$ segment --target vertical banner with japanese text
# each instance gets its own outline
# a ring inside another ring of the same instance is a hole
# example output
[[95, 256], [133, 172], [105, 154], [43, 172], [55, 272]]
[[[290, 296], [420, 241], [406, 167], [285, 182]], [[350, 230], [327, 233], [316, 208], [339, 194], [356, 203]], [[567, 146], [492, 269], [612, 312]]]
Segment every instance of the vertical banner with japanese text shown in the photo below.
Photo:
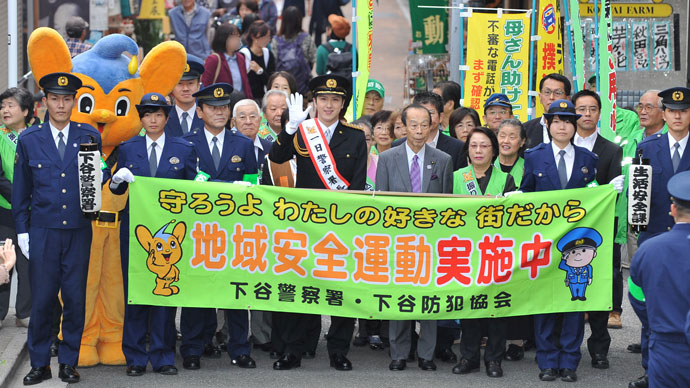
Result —
[[[357, 67], [356, 71], [358, 74], [356, 81], [356, 96], [351, 97], [356, 100], [357, 113], [356, 118], [360, 118], [363, 107], [366, 93], [366, 88], [369, 78], [371, 68], [373, 47], [373, 0], [352, 0], [356, 2], [356, 9], [357, 15], [356, 30], [351, 33], [356, 34], [357, 45], [356, 49], [357, 53]], [[346, 115], [347, 120], [352, 122], [353, 116], [353, 107], [355, 104], [350, 103]]]
[[371, 194], [244, 185], [214, 182], [198, 182], [139, 177], [130, 185], [129, 304], [250, 309], [297, 312], [377, 319], [448, 319], [508, 316], [571, 311], [610, 310], [612, 297], [613, 207], [616, 195], [611, 186], [513, 195], [507, 198], [390, 194]]
[[448, 9], [444, 8], [421, 8], [418, 6], [431, 6], [448, 7], [448, 0], [409, 0], [409, 6], [412, 29], [412, 38], [415, 54], [440, 54], [447, 53], [448, 35]]
[[493, 93], [502, 93], [507, 95], [513, 107], [514, 114], [522, 121], [527, 121], [529, 70], [529, 50], [530, 12], [513, 14], [504, 14], [500, 17], [493, 13], [480, 13], [476, 12], [469, 18], [468, 27], [468, 36], [476, 39], [468, 39], [467, 48], [467, 58], [466, 62], [469, 69], [465, 77], [466, 103], [481, 114], [485, 100]]
[[599, 94], [601, 98], [602, 107], [599, 126], [601, 135], [610, 141], [614, 141], [616, 134], [617, 85], [616, 78], [615, 60], [613, 54], [613, 44], [612, 37], [613, 29], [611, 0], [603, 0], [599, 23], [599, 72], [598, 76], [599, 80]]
[[[560, 13], [558, 9], [558, 2], [554, 0], [541, 0], [539, 3], [539, 9], [537, 27], [539, 39], [536, 45], [536, 71], [537, 77], [534, 85], [537, 92], [539, 83], [544, 76], [553, 73], [564, 74], [563, 53], [563, 39], [561, 31], [561, 26]], [[532, 117], [539, 117], [543, 115], [544, 109], [540, 103], [536, 103], [536, 114]]]

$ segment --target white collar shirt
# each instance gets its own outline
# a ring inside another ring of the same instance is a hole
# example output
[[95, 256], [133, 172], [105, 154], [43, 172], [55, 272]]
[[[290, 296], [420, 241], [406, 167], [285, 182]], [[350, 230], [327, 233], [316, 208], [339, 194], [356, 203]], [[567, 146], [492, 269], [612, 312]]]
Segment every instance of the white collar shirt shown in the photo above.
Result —
[[669, 133], [668, 135], [670, 151], [671, 158], [675, 152], [675, 147], [674, 147], [676, 143], [679, 143], [679, 147], [678, 150], [681, 158], [682, 158], [684, 154], [684, 150], [685, 150], [690, 136], [690, 132], [685, 135], [686, 136], [679, 141], [678, 141]]
[[594, 131], [593, 134], [584, 138], [582, 137], [577, 133], [575, 135], [574, 141], [575, 145], [581, 147], [585, 148], [591, 152], [592, 152], [595, 143], [598, 136], [598, 135], [597, 131]]
[[[156, 155], [157, 159], [156, 166], [160, 165], [160, 161], [164, 146], [165, 142], [165, 133], [163, 133], [156, 141], [155, 139], [156, 145]], [[151, 146], [154, 141], [146, 134], [145, 138], [147, 154], [147, 160], [151, 155], [152, 148]]]
[[[222, 156], [223, 148], [224, 138], [226, 131], [227, 130], [222, 130], [219, 134], [215, 136], [217, 140], [217, 145], [221, 156]], [[209, 152], [212, 154], [213, 146], [213, 140], [214, 136], [208, 129], [204, 128], [204, 133], [207, 140], [207, 143], [209, 148]]]
[[412, 164], [414, 156], [417, 155], [418, 157], [418, 163], [420, 170], [420, 180], [423, 175], [423, 170], [425, 154], [425, 147], [422, 147], [420, 151], [416, 153], [411, 149], [406, 140], [405, 145], [408, 162], [408, 171], [411, 171]]
[[[574, 146], [570, 143], [565, 147], [564, 162], [565, 160], [567, 179], [570, 180], [572, 173], [574, 164], [575, 152]], [[552, 142], [551, 144], [554, 157], [557, 167], [559, 162], [560, 158], [559, 154], [561, 150], [556, 144]]]
[[188, 130], [192, 131], [192, 123], [194, 115], [196, 111], [196, 103], [188, 110], [184, 110], [178, 106], [176, 104], [175, 107], [179, 121], [180, 119], [180, 124], [182, 127], [183, 113], [185, 113], [185, 111], [188, 115], [186, 119], [188, 126], [187, 125]]
[[52, 137], [57, 148], [59, 141], [59, 134], [62, 133], [64, 137], [63, 138], [66, 146], [67, 144], [70, 126], [69, 122], [62, 130], [58, 130], [57, 128], [53, 126], [52, 122], [49, 121], [49, 124], [51, 132]]

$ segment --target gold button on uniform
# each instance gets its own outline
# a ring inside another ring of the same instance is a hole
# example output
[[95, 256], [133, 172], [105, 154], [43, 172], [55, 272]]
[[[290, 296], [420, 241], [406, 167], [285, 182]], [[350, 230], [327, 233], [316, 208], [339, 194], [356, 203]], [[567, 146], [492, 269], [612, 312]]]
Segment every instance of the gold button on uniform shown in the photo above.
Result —
[[63, 188], [62, 191], [62, 193], [66, 193], [66, 189]]

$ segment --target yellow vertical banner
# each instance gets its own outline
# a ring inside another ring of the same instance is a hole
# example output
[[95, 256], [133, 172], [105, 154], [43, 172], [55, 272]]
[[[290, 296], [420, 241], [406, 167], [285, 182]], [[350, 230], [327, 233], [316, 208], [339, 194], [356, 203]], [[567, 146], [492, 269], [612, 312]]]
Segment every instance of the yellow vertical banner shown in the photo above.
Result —
[[356, 94], [349, 105], [345, 116], [348, 121], [353, 121], [353, 102], [356, 101], [357, 114], [355, 118], [360, 118], [363, 107], [364, 100], [371, 67], [373, 42], [373, 0], [352, 0], [356, 2], [356, 30], [352, 32], [356, 37], [357, 43], [356, 47], [357, 53], [357, 65]]
[[467, 56], [467, 62], [468, 70], [465, 79], [465, 85], [466, 95], [464, 103], [478, 111], [482, 116], [484, 102], [493, 93], [505, 93], [513, 106], [513, 114], [522, 121], [527, 121], [529, 70], [529, 40], [530, 22], [529, 13], [508, 14], [474, 13], [468, 20], [468, 37], [477, 37], [468, 39]]
[[[555, 0], [539, 0], [539, 13], [537, 21], [537, 28], [539, 39], [537, 42], [535, 55], [536, 73], [535, 90], [539, 92], [539, 83], [543, 77], [549, 74], [554, 73], [564, 74], [563, 53], [563, 38], [561, 32], [560, 12], [558, 8], [558, 2]], [[536, 107], [536, 114], [532, 117], [539, 117], [543, 115], [544, 111], [543, 106], [537, 100]]]
[[141, 19], [162, 19], [166, 17], [166, 11], [164, 3], [164, 0], [141, 0], [141, 6], [138, 18]]

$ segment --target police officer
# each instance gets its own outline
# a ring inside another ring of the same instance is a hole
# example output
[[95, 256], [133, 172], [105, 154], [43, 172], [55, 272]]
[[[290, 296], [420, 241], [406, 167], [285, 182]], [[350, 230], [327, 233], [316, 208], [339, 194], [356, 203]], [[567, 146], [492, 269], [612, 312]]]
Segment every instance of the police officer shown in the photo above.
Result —
[[486, 101], [484, 105], [484, 113], [483, 120], [486, 126], [495, 131], [497, 131], [500, 124], [503, 120], [513, 118], [512, 106], [508, 98], [505, 94], [497, 93], [493, 93]]
[[690, 358], [690, 344], [686, 335], [686, 321], [690, 307], [690, 284], [687, 280], [687, 275], [690, 271], [690, 264], [687, 253], [690, 248], [690, 171], [683, 171], [673, 176], [667, 183], [667, 189], [672, 199], [670, 209], [675, 225], [667, 232], [648, 239], [638, 250], [630, 268], [629, 287], [629, 298], [633, 308], [640, 319], [649, 330], [648, 373], [648, 385], [652, 387], [690, 387], [690, 370], [687, 363]]
[[[667, 189], [667, 183], [672, 176], [679, 172], [690, 170], [690, 152], [686, 151], [688, 142], [690, 123], [690, 89], [682, 87], [675, 87], [663, 91], [658, 94], [662, 98], [663, 110], [663, 115], [668, 127], [668, 132], [664, 134], [660, 132], [654, 135], [649, 136], [639, 143], [637, 149], [637, 154], [649, 160], [653, 173], [649, 222], [646, 230], [640, 233], [638, 239], [638, 245], [642, 245], [647, 239], [664, 232], [671, 230], [674, 221], [668, 210], [671, 203]], [[648, 351], [648, 329], [643, 323], [641, 337], [642, 363], [643, 368], [647, 369]], [[632, 388], [647, 388], [647, 379], [646, 375], [628, 384]]]
[[[146, 131], [145, 136], [137, 136], [121, 144], [119, 148], [118, 168], [111, 181], [110, 190], [117, 195], [125, 194], [129, 184], [135, 180], [133, 175], [164, 178], [193, 180], [196, 174], [197, 158], [195, 150], [192, 144], [179, 138], [165, 135], [164, 131], [172, 106], [167, 104], [163, 95], [156, 93], [148, 93], [142, 97], [141, 102], [136, 107], [143, 126]], [[129, 248], [129, 209], [128, 204], [123, 213], [120, 231], [120, 245], [125, 296], [125, 308], [123, 334], [123, 350], [127, 363], [127, 376], [142, 376], [145, 372], [149, 360], [155, 372], [165, 375], [174, 375], [178, 372], [174, 364], [174, 333], [169, 332], [174, 329], [175, 308], [159, 306], [133, 305], [127, 304]], [[145, 338], [147, 330], [150, 334], [148, 352]]]
[[192, 129], [202, 127], [203, 123], [196, 112], [196, 98], [192, 95], [200, 90], [200, 78], [204, 71], [204, 64], [201, 59], [191, 54], [187, 54], [187, 63], [183, 74], [180, 80], [171, 93], [174, 99], [174, 109], [170, 110], [169, 119], [165, 127], [165, 133], [170, 136], [177, 137], [185, 135]]
[[[227, 182], [242, 181], [245, 174], [257, 174], [257, 166], [253, 142], [237, 131], [226, 130], [226, 125], [230, 117], [230, 96], [233, 90], [231, 85], [224, 83], [217, 83], [207, 86], [193, 95], [197, 98], [197, 113], [203, 121], [203, 127], [191, 130], [183, 139], [194, 144], [199, 160], [199, 171], [208, 175], [207, 179]], [[220, 357], [220, 351], [216, 354], [211, 344], [217, 325], [215, 310], [202, 308], [182, 308], [181, 323], [182, 344], [180, 351], [183, 357], [183, 368], [188, 369], [200, 369], [199, 359], [203, 351], [206, 356]], [[227, 344], [227, 348], [232, 364], [244, 368], [256, 368], [255, 362], [250, 356], [251, 347], [248, 341], [248, 314], [246, 310], [226, 310], [225, 317], [228, 327], [229, 338]]]
[[[520, 190], [527, 192], [581, 188], [595, 180], [598, 157], [587, 149], [573, 145], [578, 120], [582, 115], [576, 114], [574, 105], [568, 100], [557, 100], [550, 105], [548, 112], [544, 114], [549, 131], [550, 143], [542, 143], [526, 152], [525, 157], [525, 172]], [[584, 334], [584, 314], [580, 312], [564, 313], [562, 328], [560, 335], [560, 349], [554, 342], [556, 333], [555, 326], [558, 314], [539, 314], [534, 316], [535, 339], [537, 350], [537, 361], [540, 369], [539, 378], [543, 381], [552, 381], [560, 376], [563, 381], [573, 382], [577, 380], [576, 370], [581, 357], [580, 349]], [[585, 296], [577, 294], [578, 298]]]
[[[50, 367], [51, 315], [59, 291], [64, 305], [62, 323], [63, 340], [59, 347], [59, 376], [63, 382], [76, 383], [80, 377], [75, 368], [78, 361], [80, 343], [84, 324], [85, 290], [92, 232], [90, 220], [80, 211], [79, 176], [77, 157], [80, 144], [96, 142], [100, 151], [101, 141], [99, 132], [87, 124], [70, 121], [77, 91], [82, 85], [80, 79], [68, 73], [52, 73], [42, 77], [38, 83], [45, 93], [44, 102], [48, 108], [49, 122], [35, 125], [21, 133], [17, 147], [12, 195], [13, 201], [12, 211], [18, 235], [18, 244], [26, 257], [30, 259], [29, 268], [32, 297], [32, 309], [28, 335], [28, 344], [32, 369], [23, 379], [24, 385], [34, 385], [52, 377]], [[104, 179], [109, 174], [105, 170]]]
[[[293, 94], [288, 102], [289, 121], [278, 137], [269, 154], [270, 160], [276, 163], [283, 163], [292, 159], [295, 154], [297, 159], [296, 187], [343, 190], [365, 190], [367, 152], [365, 135], [362, 130], [342, 123], [340, 117], [350, 96], [350, 82], [342, 77], [334, 75], [324, 75], [312, 79], [309, 84], [314, 96], [313, 106], [316, 112], [316, 119], [306, 119], [312, 106], [303, 111], [302, 105], [303, 99], [300, 94]], [[314, 352], [314, 336], [308, 332], [319, 332], [312, 329], [320, 325], [320, 316], [291, 313], [278, 313], [278, 317], [274, 315], [273, 323], [281, 325], [280, 332], [284, 346], [282, 357], [272, 367], [277, 370], [291, 369], [300, 366], [303, 352]], [[354, 328], [354, 318], [332, 317], [331, 324], [327, 337], [327, 345], [331, 366], [338, 370], [352, 370], [352, 363], [346, 358]], [[321, 166], [318, 170], [315, 165]]]

